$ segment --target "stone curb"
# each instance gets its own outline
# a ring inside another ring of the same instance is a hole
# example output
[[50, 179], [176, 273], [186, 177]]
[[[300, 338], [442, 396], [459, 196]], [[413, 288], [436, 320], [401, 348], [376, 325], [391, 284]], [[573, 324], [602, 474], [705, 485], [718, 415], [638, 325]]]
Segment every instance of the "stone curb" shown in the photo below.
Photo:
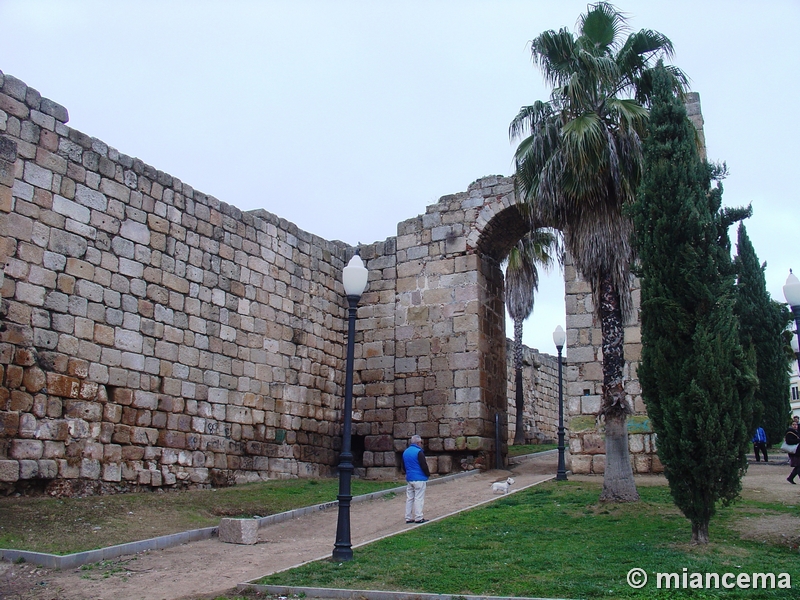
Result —
[[[20, 560], [49, 568], [64, 569], [75, 568], [83, 565], [153, 550], [165, 549], [186, 543], [208, 539], [218, 535], [218, 526], [213, 526], [103, 548], [71, 554], [60, 555], [13, 549], [0, 549], [0, 559], [12, 562]], [[334, 501], [291, 510], [264, 517], [258, 519], [259, 528], [266, 525], [278, 523], [314, 512], [328, 509], [338, 505], [338, 501]], [[388, 494], [405, 490], [405, 485], [354, 497], [352, 503], [376, 499]], [[467, 471], [429, 480], [429, 484], [433, 485], [461, 477], [478, 474], [483, 471], [477, 470]]]
[[468, 595], [454, 595], [408, 592], [393, 592], [387, 591], [302, 587], [293, 587], [258, 585], [247, 585], [247, 589], [255, 590], [281, 596], [298, 595], [305, 598], [336, 599], [397, 600], [531, 600], [565, 600], [563, 599], [552, 599], [536, 597], [511, 597]]
[[13, 562], [21, 559], [27, 562], [50, 568], [63, 569], [74, 568], [86, 564], [117, 558], [121, 556], [134, 554], [151, 550], [164, 549], [185, 543], [207, 539], [217, 535], [217, 527], [208, 527], [200, 529], [191, 530], [154, 538], [71, 554], [59, 555], [11, 549], [0, 549], [0, 560], [5, 560]]

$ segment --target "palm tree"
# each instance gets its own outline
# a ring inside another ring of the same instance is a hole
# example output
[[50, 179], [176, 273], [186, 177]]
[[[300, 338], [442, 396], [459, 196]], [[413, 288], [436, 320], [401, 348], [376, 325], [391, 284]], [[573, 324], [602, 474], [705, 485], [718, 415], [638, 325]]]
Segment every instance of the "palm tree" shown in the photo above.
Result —
[[[531, 42], [532, 57], [553, 87], [550, 100], [522, 108], [509, 127], [511, 139], [521, 139], [515, 154], [517, 191], [529, 209], [529, 217], [538, 223], [562, 230], [565, 246], [575, 261], [575, 266], [591, 285], [596, 309], [601, 324], [604, 382], [601, 415], [605, 420], [606, 464], [601, 501], [638, 501], [629, 456], [626, 420], [632, 409], [626, 401], [623, 385], [623, 316], [630, 314], [630, 266], [633, 256], [630, 240], [632, 225], [622, 208], [633, 201], [642, 171], [641, 137], [645, 134], [648, 112], [645, 107], [651, 91], [652, 70], [658, 60], [672, 55], [672, 42], [658, 32], [645, 29], [622, 38], [628, 27], [624, 15], [611, 5], [601, 2], [590, 5], [578, 23], [578, 36], [565, 29], [544, 32]], [[683, 92], [687, 77], [676, 67], [668, 67], [676, 91]]]
[[535, 293], [538, 289], [539, 278], [538, 265], [548, 269], [556, 259], [561, 260], [560, 237], [552, 231], [544, 229], [533, 229], [517, 242], [508, 254], [505, 276], [505, 299], [508, 312], [514, 323], [514, 352], [516, 417], [514, 445], [521, 445], [525, 443], [523, 424], [524, 400], [522, 378], [522, 343], [523, 321], [533, 313]]

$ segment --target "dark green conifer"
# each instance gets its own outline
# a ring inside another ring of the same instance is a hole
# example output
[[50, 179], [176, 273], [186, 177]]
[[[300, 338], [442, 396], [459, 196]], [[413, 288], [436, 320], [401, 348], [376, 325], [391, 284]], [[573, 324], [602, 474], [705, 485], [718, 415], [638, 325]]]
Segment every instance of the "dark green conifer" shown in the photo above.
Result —
[[654, 77], [655, 97], [652, 104], [648, 136], [644, 145], [645, 171], [637, 202], [633, 209], [637, 247], [640, 259], [642, 336], [643, 350], [638, 372], [643, 396], [657, 439], [656, 445], [675, 503], [692, 524], [692, 541], [707, 544], [709, 522], [719, 501], [726, 505], [739, 494], [751, 433], [754, 380], [752, 358], [743, 350], [734, 313], [735, 289], [727, 226], [750, 213], [748, 209], [721, 210], [721, 184], [711, 187], [711, 182], [721, 171], [698, 158], [695, 133], [682, 104], [669, 88], [667, 74], [660, 68]]
[[740, 223], [738, 233], [736, 265], [737, 277], [737, 295], [735, 308], [740, 324], [742, 342], [746, 347], [752, 345], [756, 358], [757, 375], [759, 383], [755, 396], [755, 422], [753, 428], [763, 426], [770, 444], [779, 442], [785, 433], [790, 412], [789, 393], [789, 361], [784, 348], [785, 341], [782, 335], [793, 317], [785, 305], [773, 301], [766, 289], [764, 271], [765, 265], [760, 264], [744, 225]]

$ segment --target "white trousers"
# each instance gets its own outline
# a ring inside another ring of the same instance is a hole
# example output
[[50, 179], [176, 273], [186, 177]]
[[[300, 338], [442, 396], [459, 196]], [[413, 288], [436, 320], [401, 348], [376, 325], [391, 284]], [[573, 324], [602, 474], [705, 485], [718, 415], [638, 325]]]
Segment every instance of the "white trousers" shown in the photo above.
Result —
[[427, 481], [412, 481], [407, 483], [407, 496], [405, 516], [406, 521], [421, 521], [423, 518], [423, 511], [426, 487]]

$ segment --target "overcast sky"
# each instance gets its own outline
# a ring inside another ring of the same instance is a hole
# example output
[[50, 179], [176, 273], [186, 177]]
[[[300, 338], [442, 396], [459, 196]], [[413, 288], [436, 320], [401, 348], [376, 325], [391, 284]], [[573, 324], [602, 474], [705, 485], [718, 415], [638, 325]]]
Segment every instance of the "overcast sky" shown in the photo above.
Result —
[[[396, 223], [420, 214], [443, 195], [465, 191], [472, 181], [490, 174], [511, 175], [513, 147], [507, 136], [508, 125], [521, 106], [550, 96], [540, 73], [531, 63], [528, 41], [546, 29], [572, 29], [588, 3], [574, 0], [278, 1], [137, 1], [1, 0], [0, 69], [68, 108], [71, 126], [243, 210], [264, 208], [323, 238], [368, 243], [396, 235]], [[617, 2], [633, 29], [656, 29], [674, 41], [674, 62], [690, 76], [693, 90], [700, 93], [710, 160], [726, 161], [731, 174], [724, 183], [726, 205], [754, 205], [747, 227], [759, 258], [767, 263], [767, 286], [774, 299], [784, 301], [781, 288], [791, 267], [800, 272], [800, 208], [796, 181], [800, 119], [795, 118], [800, 94], [800, 61], [795, 38], [800, 19], [799, 0], [655, 1], [631, 0]], [[554, 354], [551, 333], [557, 324], [564, 324], [563, 287], [557, 272], [541, 284], [533, 317], [525, 324], [526, 344]]]

